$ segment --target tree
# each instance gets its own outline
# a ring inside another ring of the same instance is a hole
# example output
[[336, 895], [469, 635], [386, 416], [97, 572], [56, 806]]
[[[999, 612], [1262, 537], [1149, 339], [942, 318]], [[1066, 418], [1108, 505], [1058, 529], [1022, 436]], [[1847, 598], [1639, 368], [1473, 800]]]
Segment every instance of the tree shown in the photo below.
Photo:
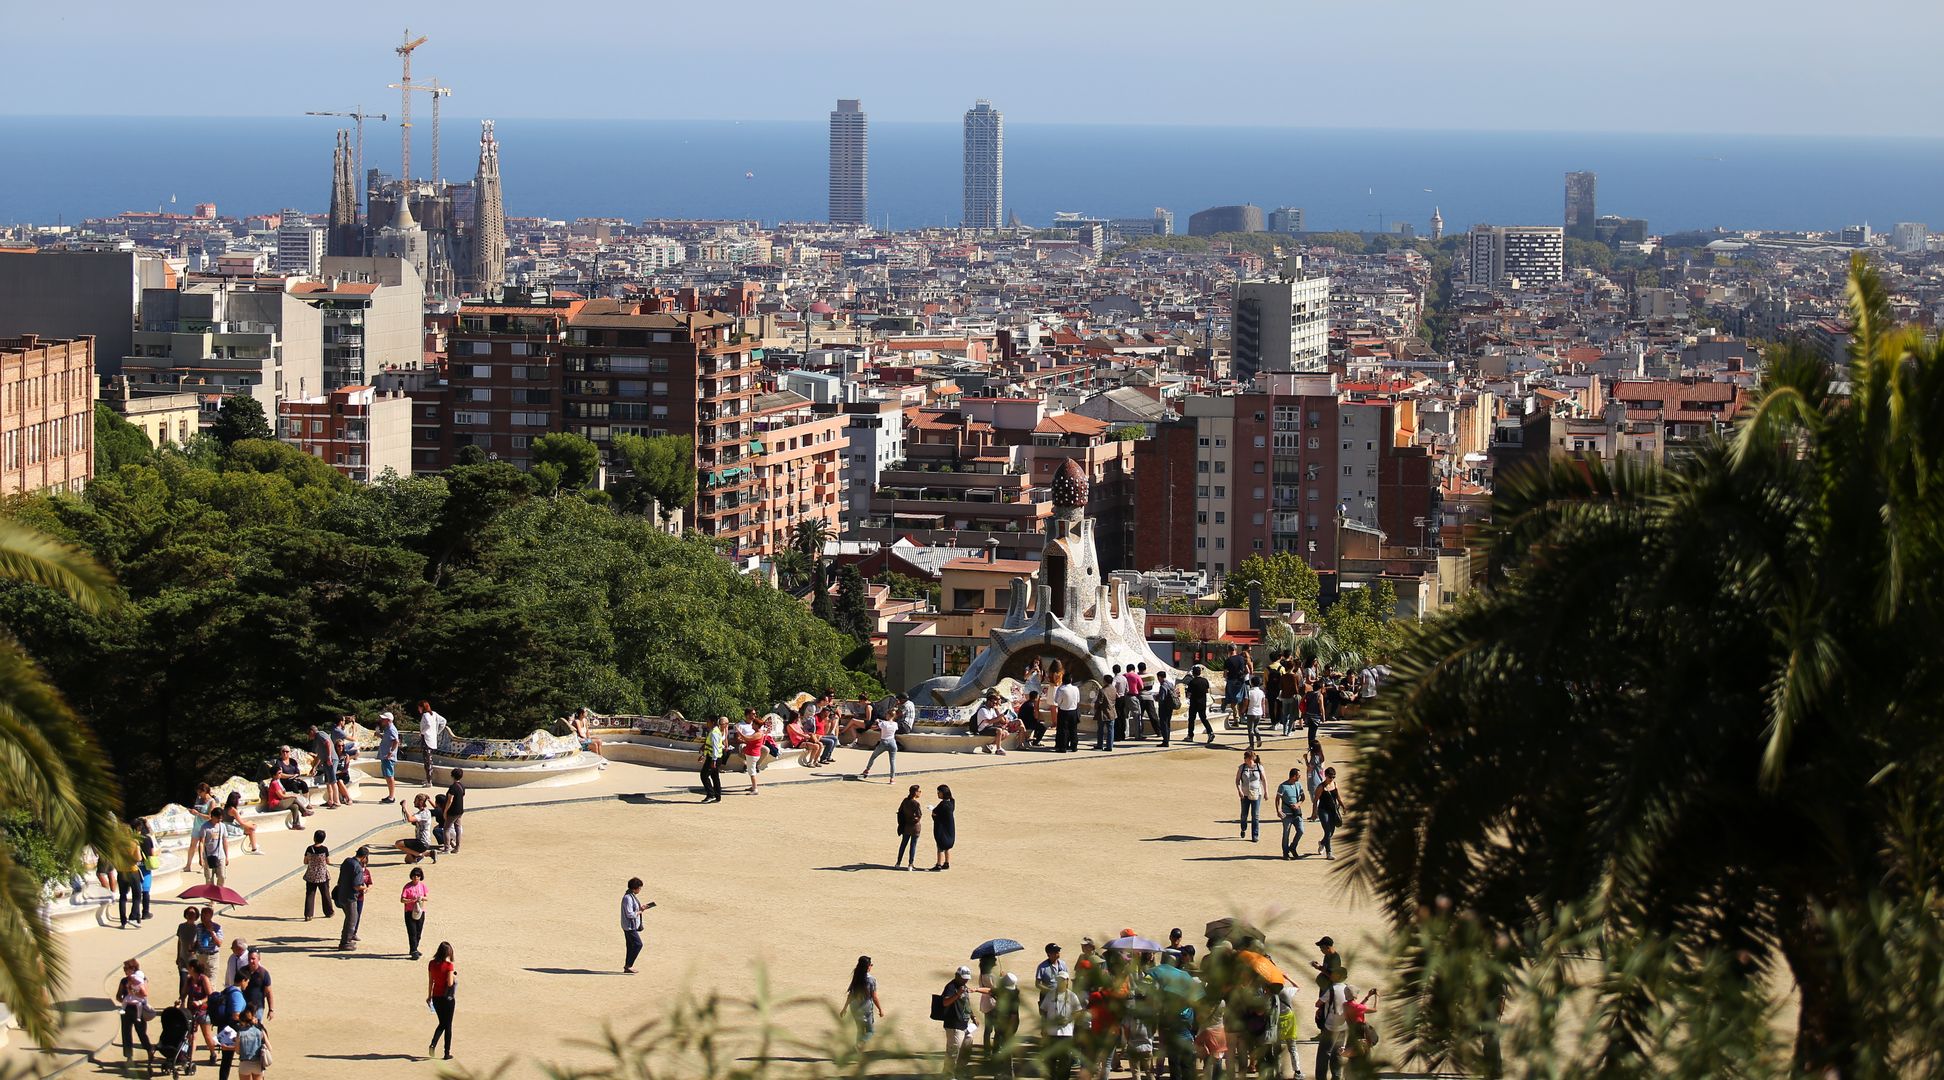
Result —
[[153, 446], [145, 433], [127, 420], [105, 403], [97, 402], [94, 415], [95, 473], [100, 474], [113, 472], [122, 465], [143, 460], [153, 451]]
[[1261, 585], [1261, 599], [1266, 603], [1288, 599], [1311, 620], [1318, 612], [1320, 577], [1294, 552], [1275, 552], [1265, 556], [1255, 552], [1243, 559], [1225, 579], [1222, 600], [1225, 607], [1241, 607], [1247, 605], [1250, 585]]
[[599, 450], [590, 440], [572, 433], [555, 432], [536, 437], [531, 446], [531, 474], [543, 491], [550, 494], [563, 490], [577, 492], [591, 485], [598, 474], [601, 462]]
[[[65, 974], [65, 947], [59, 934], [39, 911], [47, 866], [78, 864], [84, 848], [94, 848], [108, 864], [127, 871], [134, 864], [131, 838], [115, 817], [120, 798], [104, 755], [93, 734], [19, 642], [0, 635], [0, 804], [14, 813], [7, 824], [15, 842], [0, 845], [0, 994], [29, 1038], [49, 1046], [59, 1021], [52, 1002]], [[0, 520], [0, 579], [60, 595], [85, 612], [100, 613], [114, 605], [116, 593], [110, 577], [88, 556], [14, 519]], [[21, 835], [32, 836], [36, 858], [22, 858]]]
[[876, 617], [870, 602], [865, 582], [856, 564], [852, 563], [840, 568], [837, 575], [837, 597], [831, 623], [838, 631], [862, 642], [869, 642], [876, 627]]
[[1116, 426], [1108, 430], [1105, 436], [1109, 441], [1120, 442], [1126, 442], [1137, 441], [1146, 436], [1147, 430], [1145, 426], [1140, 424], [1125, 424]]
[[225, 450], [241, 440], [269, 440], [275, 437], [260, 402], [248, 394], [235, 394], [224, 398], [216, 420], [210, 429], [210, 433]]
[[1568, 237], [1565, 242], [1565, 263], [1569, 268], [1588, 267], [1604, 274], [1612, 270], [1615, 262], [1613, 249], [1604, 243]]
[[619, 488], [618, 498], [625, 511], [646, 514], [653, 505], [665, 526], [677, 511], [693, 503], [696, 486], [696, 471], [693, 440], [686, 436], [654, 436], [616, 435], [612, 441], [614, 459], [629, 474]]
[[[1529, 943], [1536, 915], [1573, 907], [1596, 921], [1602, 951], [1648, 940], [1663, 963], [1693, 970], [1725, 960], [1730, 979], [1766, 997], [1786, 967], [1796, 1006], [1795, 1067], [1807, 1073], [1848, 1077], [1896, 1074], [1882, 1065], [1907, 1035], [1872, 999], [1892, 989], [1866, 981], [1855, 940], [1900, 940], [1892, 930], [1872, 931], [1880, 910], [1923, 908], [1944, 888], [1944, 661], [1934, 648], [1944, 631], [1944, 523], [1936, 478], [1944, 466], [1944, 348], [1890, 324], [1883, 284], [1859, 257], [1849, 279], [1850, 356], [1842, 372], [1811, 350], [1779, 350], [1732, 444], [1714, 443], [1672, 466], [1568, 461], [1502, 480], [1494, 497], [1493, 571], [1489, 586], [1406, 639], [1364, 742], [1350, 828], [1351, 874], [1378, 897], [1400, 933], [1442, 910], [1475, 925], [1479, 941], [1507, 943], [1509, 969], [1531, 976], [1547, 962]], [[1407, 1046], [1423, 1060], [1477, 1060], [1479, 1015], [1445, 1011], [1450, 985], [1409, 964], [1400, 970], [1407, 1007], [1428, 1021], [1411, 1031]], [[1667, 998], [1647, 979], [1628, 977], [1601, 991], [1599, 1035], [1614, 1062], [1640, 1064]]]

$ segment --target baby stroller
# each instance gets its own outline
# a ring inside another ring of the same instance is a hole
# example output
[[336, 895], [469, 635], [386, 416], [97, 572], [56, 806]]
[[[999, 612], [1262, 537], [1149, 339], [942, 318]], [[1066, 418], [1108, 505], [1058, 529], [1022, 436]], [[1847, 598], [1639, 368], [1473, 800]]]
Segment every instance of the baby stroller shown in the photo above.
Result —
[[169, 1076], [192, 1075], [195, 1071], [193, 1056], [193, 1039], [194, 1029], [187, 1010], [179, 1006], [172, 1006], [159, 1011], [160, 1034], [155, 1047], [166, 1065]]

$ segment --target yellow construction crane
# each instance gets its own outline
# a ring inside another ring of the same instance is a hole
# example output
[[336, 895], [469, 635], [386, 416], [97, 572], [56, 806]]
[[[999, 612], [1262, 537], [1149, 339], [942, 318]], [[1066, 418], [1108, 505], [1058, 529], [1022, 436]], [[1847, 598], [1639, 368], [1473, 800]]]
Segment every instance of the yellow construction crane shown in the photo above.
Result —
[[412, 91], [428, 93], [431, 97], [433, 123], [431, 179], [436, 184], [441, 180], [441, 135], [440, 102], [443, 97], [450, 96], [452, 92], [451, 88], [442, 86], [435, 77], [429, 84], [389, 84], [389, 88], [400, 89], [408, 99]]
[[412, 179], [410, 164], [411, 134], [411, 92], [412, 88], [411, 65], [412, 53], [429, 39], [424, 34], [415, 39], [411, 38], [408, 29], [404, 31], [404, 43], [394, 51], [402, 60], [402, 84], [393, 84], [401, 89], [401, 184], [409, 185]]
[[384, 114], [374, 114], [364, 113], [361, 105], [350, 111], [307, 111], [304, 115], [353, 118], [355, 127], [356, 187], [361, 193], [366, 185], [364, 169], [362, 162], [362, 148], [364, 120], [375, 119], [383, 123], [389, 118]]

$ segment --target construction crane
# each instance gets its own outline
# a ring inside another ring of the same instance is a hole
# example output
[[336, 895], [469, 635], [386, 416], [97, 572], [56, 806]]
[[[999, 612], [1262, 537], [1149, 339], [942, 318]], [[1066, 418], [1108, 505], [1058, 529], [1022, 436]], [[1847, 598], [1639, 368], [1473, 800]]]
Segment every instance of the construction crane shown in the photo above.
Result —
[[427, 42], [427, 37], [422, 35], [415, 39], [411, 38], [408, 29], [404, 32], [404, 43], [394, 51], [402, 61], [402, 83], [393, 85], [401, 89], [401, 185], [409, 185], [412, 179], [410, 163], [411, 137], [411, 92], [412, 88], [411, 65], [412, 52]]
[[441, 135], [440, 102], [443, 97], [451, 96], [451, 88], [442, 86], [435, 77], [429, 84], [389, 84], [389, 88], [400, 89], [408, 99], [411, 91], [428, 93], [431, 97], [433, 125], [431, 179], [436, 184], [441, 180]]
[[362, 157], [363, 128], [365, 119], [374, 119], [384, 123], [389, 118], [384, 114], [373, 114], [365, 113], [360, 105], [352, 111], [307, 111], [304, 115], [353, 118], [355, 125], [355, 151], [357, 176], [356, 183], [359, 190], [363, 189], [366, 183]]

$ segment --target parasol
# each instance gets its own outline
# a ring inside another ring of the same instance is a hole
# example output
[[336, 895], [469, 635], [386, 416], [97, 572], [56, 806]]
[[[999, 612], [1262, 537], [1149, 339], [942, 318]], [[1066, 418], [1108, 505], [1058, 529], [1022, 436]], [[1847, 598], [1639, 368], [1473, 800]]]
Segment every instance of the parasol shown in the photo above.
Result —
[[226, 887], [210, 884], [191, 886], [180, 894], [178, 899], [202, 899], [226, 905], [247, 905], [247, 899], [235, 891]]
[[992, 958], [1011, 953], [1024, 951], [1024, 946], [1016, 940], [1000, 938], [988, 940], [975, 948], [971, 953], [971, 959], [981, 959]]

